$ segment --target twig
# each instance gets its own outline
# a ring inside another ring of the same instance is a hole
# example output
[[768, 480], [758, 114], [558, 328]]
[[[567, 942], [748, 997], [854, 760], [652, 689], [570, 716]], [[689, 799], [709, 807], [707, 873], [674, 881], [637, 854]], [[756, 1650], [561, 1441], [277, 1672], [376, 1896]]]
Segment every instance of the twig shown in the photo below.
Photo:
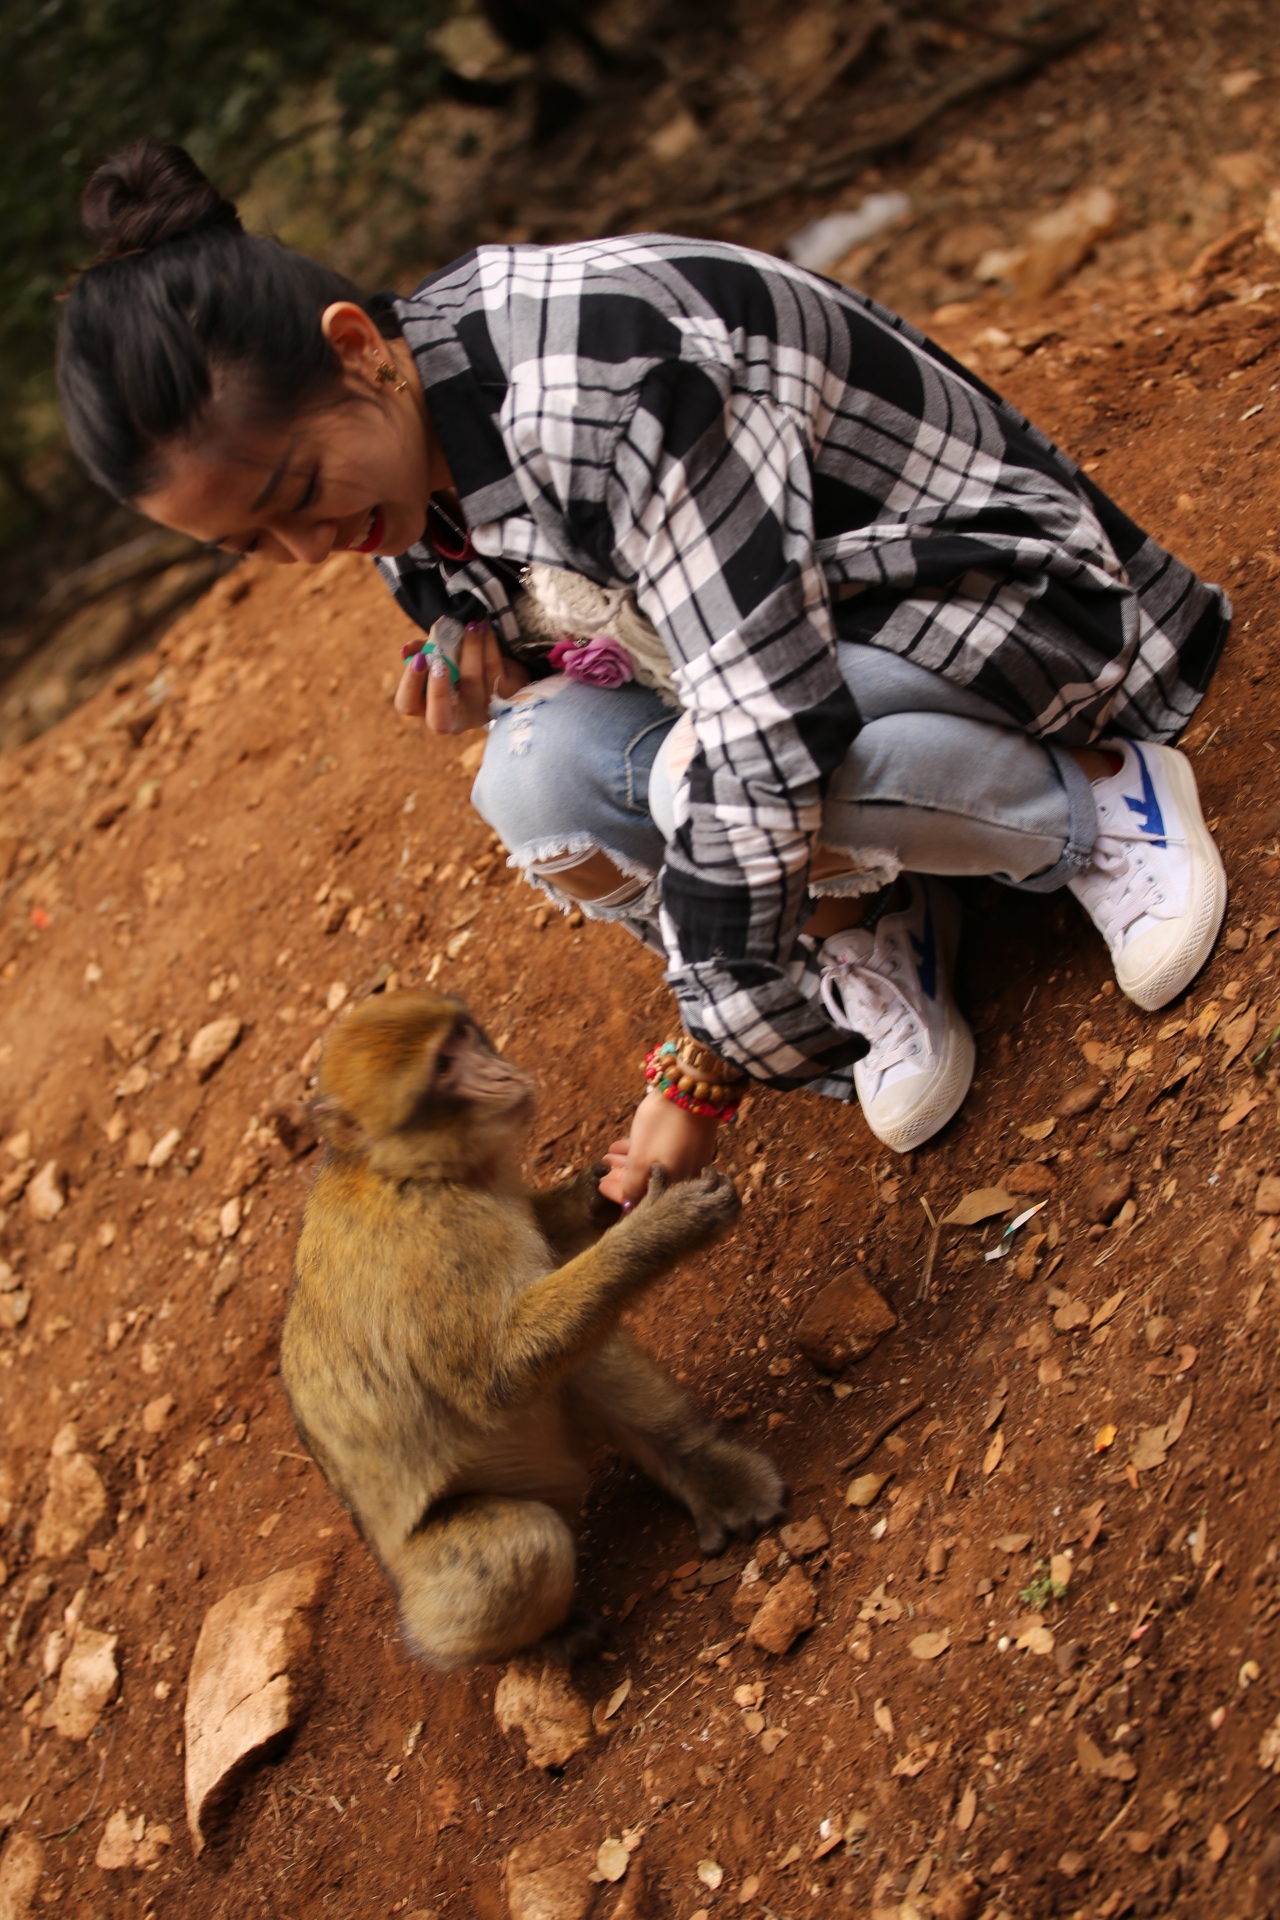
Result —
[[1230, 1809], [1223, 1817], [1224, 1824], [1233, 1819], [1246, 1808], [1263, 1788], [1272, 1783], [1269, 1779], [1265, 1778]]
[[664, 1704], [693, 1677], [692, 1671], [665, 1695], [645, 1714], [641, 1716], [641, 1720], [647, 1720]]
[[844, 1472], [858, 1465], [872, 1454], [885, 1438], [908, 1419], [925, 1406], [925, 1396], [920, 1396], [902, 1407], [876, 1429], [856, 1453], [842, 1463], [837, 1471]]
[[64, 1830], [43, 1836], [48, 1840], [59, 1840], [67, 1837], [76, 1832], [90, 1817], [97, 1803], [104, 1776], [106, 1763], [110, 1749], [110, 1740], [103, 1749], [100, 1761], [98, 1779], [95, 1785], [90, 1802], [83, 1815]]
[[917, 1303], [929, 1300], [930, 1286], [942, 1231], [942, 1221], [936, 1221], [933, 1226], [922, 1276], [915, 1298]]
[[1136, 1792], [1123, 1804], [1118, 1812], [1099, 1836], [1098, 1842], [1099, 1846], [1119, 1825], [1134, 1803], [1137, 1797]]

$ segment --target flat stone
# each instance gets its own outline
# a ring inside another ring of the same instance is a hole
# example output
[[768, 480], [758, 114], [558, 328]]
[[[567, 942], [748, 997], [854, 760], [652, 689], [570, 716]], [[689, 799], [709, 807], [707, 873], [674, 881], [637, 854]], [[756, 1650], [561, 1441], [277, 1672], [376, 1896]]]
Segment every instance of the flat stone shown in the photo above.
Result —
[[509, 1664], [495, 1692], [494, 1711], [500, 1730], [517, 1748], [523, 1743], [528, 1764], [539, 1767], [560, 1767], [588, 1744], [591, 1734], [590, 1709], [562, 1669], [518, 1660]]
[[794, 1564], [770, 1591], [747, 1629], [746, 1639], [763, 1651], [778, 1655], [785, 1653], [799, 1636], [813, 1625], [817, 1611], [817, 1590], [802, 1570]]
[[63, 1209], [66, 1203], [62, 1180], [55, 1160], [49, 1160], [36, 1172], [26, 1189], [27, 1207], [36, 1221], [46, 1224], [54, 1220]]
[[1057, 1184], [1056, 1177], [1048, 1166], [1035, 1161], [1028, 1161], [1015, 1166], [1005, 1177], [1002, 1183], [1007, 1191], [1018, 1196], [1032, 1199], [1042, 1197], [1053, 1192]]
[[30, 1308], [32, 1296], [27, 1288], [0, 1293], [0, 1330], [13, 1331], [25, 1320]]
[[18, 1832], [11, 1835], [0, 1859], [0, 1920], [25, 1920], [32, 1908], [43, 1871], [45, 1854], [43, 1846], [32, 1834]]
[[247, 1768], [277, 1750], [303, 1711], [313, 1637], [313, 1614], [327, 1586], [329, 1570], [325, 1562], [311, 1561], [274, 1574], [257, 1583], [233, 1590], [209, 1609], [202, 1624], [189, 1675], [185, 1721], [187, 1818], [196, 1855], [204, 1850], [209, 1831], [229, 1804]]
[[194, 1035], [187, 1052], [187, 1064], [197, 1079], [202, 1081], [211, 1075], [227, 1056], [240, 1038], [242, 1022], [236, 1016], [225, 1016], [201, 1027]]
[[72, 1740], [86, 1740], [93, 1732], [104, 1709], [117, 1692], [119, 1676], [115, 1653], [118, 1642], [116, 1635], [79, 1627], [70, 1651], [62, 1662], [57, 1695], [42, 1716], [40, 1725]]
[[804, 1557], [817, 1552], [826, 1547], [830, 1540], [829, 1531], [820, 1516], [814, 1515], [801, 1521], [789, 1523], [781, 1527], [779, 1535], [783, 1548], [794, 1557]]
[[55, 1436], [48, 1468], [48, 1488], [31, 1549], [35, 1559], [64, 1559], [75, 1553], [106, 1515], [108, 1501], [106, 1489], [90, 1459], [78, 1450], [78, 1437], [74, 1425], [67, 1425]]
[[1107, 1224], [1117, 1215], [1132, 1192], [1133, 1181], [1131, 1173], [1120, 1169], [1102, 1174], [1088, 1189], [1084, 1197], [1084, 1204], [1087, 1218], [1095, 1224]]
[[565, 1829], [547, 1831], [511, 1850], [504, 1869], [509, 1920], [585, 1920], [592, 1910], [596, 1888], [588, 1877], [594, 1863], [593, 1830], [585, 1820]]
[[142, 1422], [145, 1433], [156, 1434], [162, 1432], [175, 1404], [174, 1395], [165, 1394], [148, 1401], [143, 1409]]
[[1254, 1203], [1255, 1211], [1262, 1214], [1275, 1215], [1280, 1214], [1280, 1177], [1273, 1175], [1266, 1175], [1260, 1181], [1256, 1190]]
[[815, 1297], [796, 1326], [795, 1339], [807, 1359], [822, 1371], [834, 1373], [869, 1354], [882, 1337], [897, 1326], [897, 1315], [861, 1272], [852, 1272], [829, 1283]]
[[142, 1841], [145, 1831], [145, 1816], [139, 1815], [134, 1821], [123, 1807], [117, 1809], [110, 1817], [95, 1854], [94, 1865], [106, 1872], [122, 1871], [132, 1866], [136, 1845]]
[[1082, 1081], [1067, 1089], [1060, 1099], [1055, 1109], [1056, 1116], [1063, 1118], [1079, 1117], [1094, 1109], [1100, 1102], [1106, 1089], [1104, 1081]]

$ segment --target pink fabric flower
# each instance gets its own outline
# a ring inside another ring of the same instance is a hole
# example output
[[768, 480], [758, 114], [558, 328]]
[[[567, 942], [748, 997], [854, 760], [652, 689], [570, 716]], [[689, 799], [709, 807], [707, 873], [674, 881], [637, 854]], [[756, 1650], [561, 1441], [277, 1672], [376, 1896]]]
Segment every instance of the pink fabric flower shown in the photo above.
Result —
[[606, 634], [591, 638], [564, 636], [550, 648], [549, 658], [553, 666], [568, 677], [588, 685], [604, 689], [614, 689], [633, 680], [634, 674], [630, 657], [622, 645]]

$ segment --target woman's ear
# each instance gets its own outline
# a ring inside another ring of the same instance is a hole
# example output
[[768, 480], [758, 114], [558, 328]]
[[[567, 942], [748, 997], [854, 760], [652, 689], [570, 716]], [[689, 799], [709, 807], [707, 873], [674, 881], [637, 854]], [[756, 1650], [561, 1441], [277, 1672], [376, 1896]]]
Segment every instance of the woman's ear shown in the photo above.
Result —
[[350, 301], [339, 301], [327, 306], [321, 317], [321, 330], [327, 342], [337, 355], [345, 372], [371, 379], [376, 377], [377, 364], [387, 358], [387, 345], [376, 325], [358, 304]]

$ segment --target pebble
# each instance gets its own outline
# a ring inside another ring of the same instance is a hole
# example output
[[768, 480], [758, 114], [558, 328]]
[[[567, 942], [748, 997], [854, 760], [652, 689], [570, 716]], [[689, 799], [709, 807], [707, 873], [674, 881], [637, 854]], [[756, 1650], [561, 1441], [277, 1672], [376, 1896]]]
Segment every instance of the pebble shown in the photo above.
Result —
[[1266, 1175], [1261, 1179], [1255, 1192], [1254, 1207], [1255, 1211], [1262, 1214], [1273, 1215], [1280, 1214], [1280, 1175]]
[[1143, 1330], [1146, 1342], [1150, 1350], [1155, 1354], [1166, 1355], [1172, 1352], [1176, 1338], [1176, 1327], [1174, 1321], [1166, 1316], [1156, 1315], [1147, 1321]]
[[785, 1653], [799, 1636], [813, 1625], [817, 1612], [817, 1591], [803, 1571], [793, 1564], [770, 1591], [747, 1629], [746, 1639], [763, 1651], [777, 1655]]
[[241, 1034], [243, 1024], [237, 1017], [228, 1015], [202, 1026], [194, 1035], [187, 1051], [187, 1064], [198, 1081], [202, 1081], [210, 1076], [223, 1061], [236, 1044]]
[[1083, 1081], [1069, 1088], [1060, 1100], [1055, 1110], [1057, 1117], [1072, 1118], [1081, 1116], [1089, 1112], [1099, 1104], [1105, 1091], [1105, 1083], [1098, 1081]]
[[55, 1160], [49, 1160], [35, 1173], [26, 1189], [26, 1198], [29, 1211], [36, 1221], [46, 1224], [52, 1222], [64, 1208], [66, 1201], [60, 1174]]
[[145, 1433], [154, 1434], [162, 1432], [175, 1404], [175, 1400], [173, 1394], [165, 1394], [148, 1401], [143, 1409], [142, 1423]]
[[1089, 1187], [1084, 1198], [1086, 1215], [1094, 1224], [1106, 1224], [1113, 1220], [1130, 1196], [1133, 1184], [1132, 1175], [1127, 1171], [1116, 1169], [1106, 1171]]
[[933, 1906], [934, 1920], [974, 1920], [983, 1905], [983, 1892], [977, 1881], [967, 1872], [962, 1871], [949, 1880], [939, 1891]]
[[795, 1339], [802, 1353], [816, 1368], [833, 1374], [870, 1353], [884, 1335], [898, 1326], [896, 1313], [863, 1275], [853, 1272], [831, 1282], [816, 1295], [796, 1326]]
[[115, 1657], [118, 1636], [78, 1626], [73, 1644], [62, 1663], [57, 1694], [41, 1717], [41, 1727], [55, 1730], [65, 1738], [78, 1741], [87, 1740], [97, 1725], [102, 1711], [115, 1695], [119, 1682], [119, 1672]]
[[262, 1581], [232, 1590], [205, 1613], [188, 1678], [185, 1728], [187, 1817], [195, 1853], [202, 1853], [209, 1837], [208, 1831], [240, 1772], [279, 1742], [299, 1718], [303, 1707], [314, 1632], [313, 1616], [328, 1584], [329, 1568], [321, 1561], [310, 1561], [276, 1573]]
[[20, 1289], [0, 1293], [0, 1331], [13, 1331], [26, 1319], [31, 1303], [31, 1295], [28, 1290]]
[[159, 1170], [169, 1163], [181, 1142], [182, 1136], [180, 1129], [174, 1127], [167, 1130], [157, 1141], [148, 1154], [146, 1165], [155, 1170]]
[[23, 1920], [30, 1911], [43, 1874], [45, 1854], [42, 1844], [31, 1834], [19, 1831], [12, 1834], [0, 1860], [0, 1920]]
[[55, 1435], [48, 1468], [48, 1488], [36, 1530], [32, 1549], [35, 1559], [64, 1559], [76, 1552], [103, 1519], [107, 1510], [106, 1488], [89, 1458], [79, 1450], [77, 1428], [69, 1423]]
[[830, 1534], [825, 1524], [819, 1516], [815, 1515], [804, 1520], [787, 1524], [780, 1529], [780, 1539], [783, 1548], [795, 1557], [804, 1557], [818, 1552], [830, 1543]]
[[171, 1833], [167, 1824], [147, 1821], [143, 1814], [131, 1819], [126, 1809], [122, 1806], [111, 1815], [95, 1855], [95, 1865], [103, 1871], [140, 1870], [154, 1870], [159, 1864], [163, 1850], [171, 1846]]
[[584, 1920], [591, 1912], [597, 1891], [588, 1876], [593, 1858], [592, 1830], [586, 1819], [566, 1828], [551, 1828], [512, 1849], [506, 1860], [504, 1872], [509, 1920]]
[[130, 1165], [140, 1170], [145, 1168], [148, 1164], [152, 1148], [150, 1133], [144, 1128], [136, 1128], [129, 1133], [126, 1144], [126, 1157]]
[[1056, 1178], [1050, 1168], [1038, 1162], [1030, 1161], [1015, 1166], [1005, 1177], [1002, 1183], [1007, 1192], [1026, 1198], [1040, 1198], [1053, 1192], [1057, 1184]]
[[494, 1713], [501, 1733], [518, 1748], [523, 1743], [527, 1764], [538, 1767], [560, 1767], [588, 1744], [591, 1733], [590, 1708], [562, 1669], [528, 1661], [511, 1662], [500, 1680], [494, 1697]]

